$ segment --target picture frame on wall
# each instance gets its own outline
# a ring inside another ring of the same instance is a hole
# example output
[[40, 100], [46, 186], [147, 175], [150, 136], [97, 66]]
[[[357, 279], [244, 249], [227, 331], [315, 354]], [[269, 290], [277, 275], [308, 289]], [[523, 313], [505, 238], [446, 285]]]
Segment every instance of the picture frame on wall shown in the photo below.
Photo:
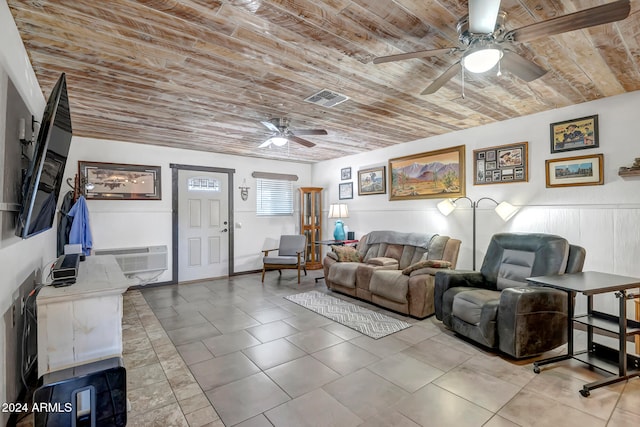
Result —
[[604, 184], [604, 154], [589, 155], [552, 159], [546, 160], [546, 188], [577, 186], [600, 185]]
[[[83, 183], [84, 195], [86, 199], [107, 200], [161, 200], [161, 166], [155, 166], [124, 164], [79, 161], [79, 175]], [[91, 190], [87, 189], [85, 184], [91, 184]]]
[[353, 199], [353, 182], [350, 182], [346, 183], [340, 183], [339, 186], [339, 198], [340, 200], [349, 199]]
[[598, 126], [598, 115], [593, 115], [550, 124], [551, 153], [570, 151], [575, 150], [595, 148], [599, 147]]
[[386, 175], [385, 166], [381, 166], [360, 170], [358, 172], [358, 195], [363, 195], [386, 194]]
[[351, 167], [341, 168], [341, 180], [346, 180], [351, 179]]
[[465, 145], [458, 146], [391, 159], [388, 166], [389, 173], [388, 177], [389, 183], [389, 200], [401, 200], [435, 198], [455, 198], [465, 196]]
[[474, 185], [494, 184], [503, 183], [524, 182], [528, 181], [528, 142], [520, 142], [518, 143], [484, 148], [473, 151], [474, 165]]

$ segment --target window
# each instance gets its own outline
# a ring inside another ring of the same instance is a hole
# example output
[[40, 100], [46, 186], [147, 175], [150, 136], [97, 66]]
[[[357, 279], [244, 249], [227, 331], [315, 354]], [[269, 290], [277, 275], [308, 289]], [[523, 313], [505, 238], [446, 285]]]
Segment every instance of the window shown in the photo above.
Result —
[[256, 211], [258, 216], [293, 215], [293, 182], [289, 180], [269, 179], [263, 178], [256, 178], [256, 196], [257, 202]]
[[217, 179], [202, 177], [193, 177], [188, 179], [188, 191], [201, 191], [220, 192], [220, 184]]

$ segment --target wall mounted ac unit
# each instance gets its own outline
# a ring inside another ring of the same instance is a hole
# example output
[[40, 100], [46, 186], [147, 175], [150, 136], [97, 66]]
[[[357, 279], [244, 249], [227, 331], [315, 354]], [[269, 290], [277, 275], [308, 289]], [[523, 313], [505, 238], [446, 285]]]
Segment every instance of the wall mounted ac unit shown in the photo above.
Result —
[[94, 255], [113, 255], [125, 275], [129, 275], [148, 272], [159, 272], [168, 269], [168, 252], [166, 244], [158, 246], [136, 247], [127, 248], [105, 249], [95, 250]]

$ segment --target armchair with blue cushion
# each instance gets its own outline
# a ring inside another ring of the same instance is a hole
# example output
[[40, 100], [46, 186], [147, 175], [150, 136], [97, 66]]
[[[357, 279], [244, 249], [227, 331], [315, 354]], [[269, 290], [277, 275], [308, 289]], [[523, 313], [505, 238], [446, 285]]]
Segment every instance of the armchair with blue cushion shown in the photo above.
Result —
[[549, 288], [528, 285], [526, 277], [582, 272], [586, 252], [582, 247], [570, 244], [566, 239], [555, 235], [539, 233], [501, 233], [493, 236], [479, 272], [453, 270], [438, 272], [435, 278], [435, 316], [453, 331], [486, 347], [499, 350], [516, 358], [530, 357], [553, 349], [567, 342], [567, 293]]

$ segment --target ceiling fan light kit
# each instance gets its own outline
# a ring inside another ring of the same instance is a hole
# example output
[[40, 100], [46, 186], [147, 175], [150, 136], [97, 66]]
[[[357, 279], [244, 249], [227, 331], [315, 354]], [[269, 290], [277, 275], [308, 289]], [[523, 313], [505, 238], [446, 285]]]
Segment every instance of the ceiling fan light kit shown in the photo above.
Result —
[[269, 142], [277, 146], [284, 146], [286, 143], [287, 145], [288, 139], [285, 137], [281, 137], [275, 136], [277, 137], [273, 137], [268, 140]]
[[503, 55], [502, 49], [496, 44], [491, 43], [484, 45], [480, 45], [466, 52], [462, 60], [462, 64], [466, 70], [472, 73], [483, 73], [493, 68], [499, 62]]

